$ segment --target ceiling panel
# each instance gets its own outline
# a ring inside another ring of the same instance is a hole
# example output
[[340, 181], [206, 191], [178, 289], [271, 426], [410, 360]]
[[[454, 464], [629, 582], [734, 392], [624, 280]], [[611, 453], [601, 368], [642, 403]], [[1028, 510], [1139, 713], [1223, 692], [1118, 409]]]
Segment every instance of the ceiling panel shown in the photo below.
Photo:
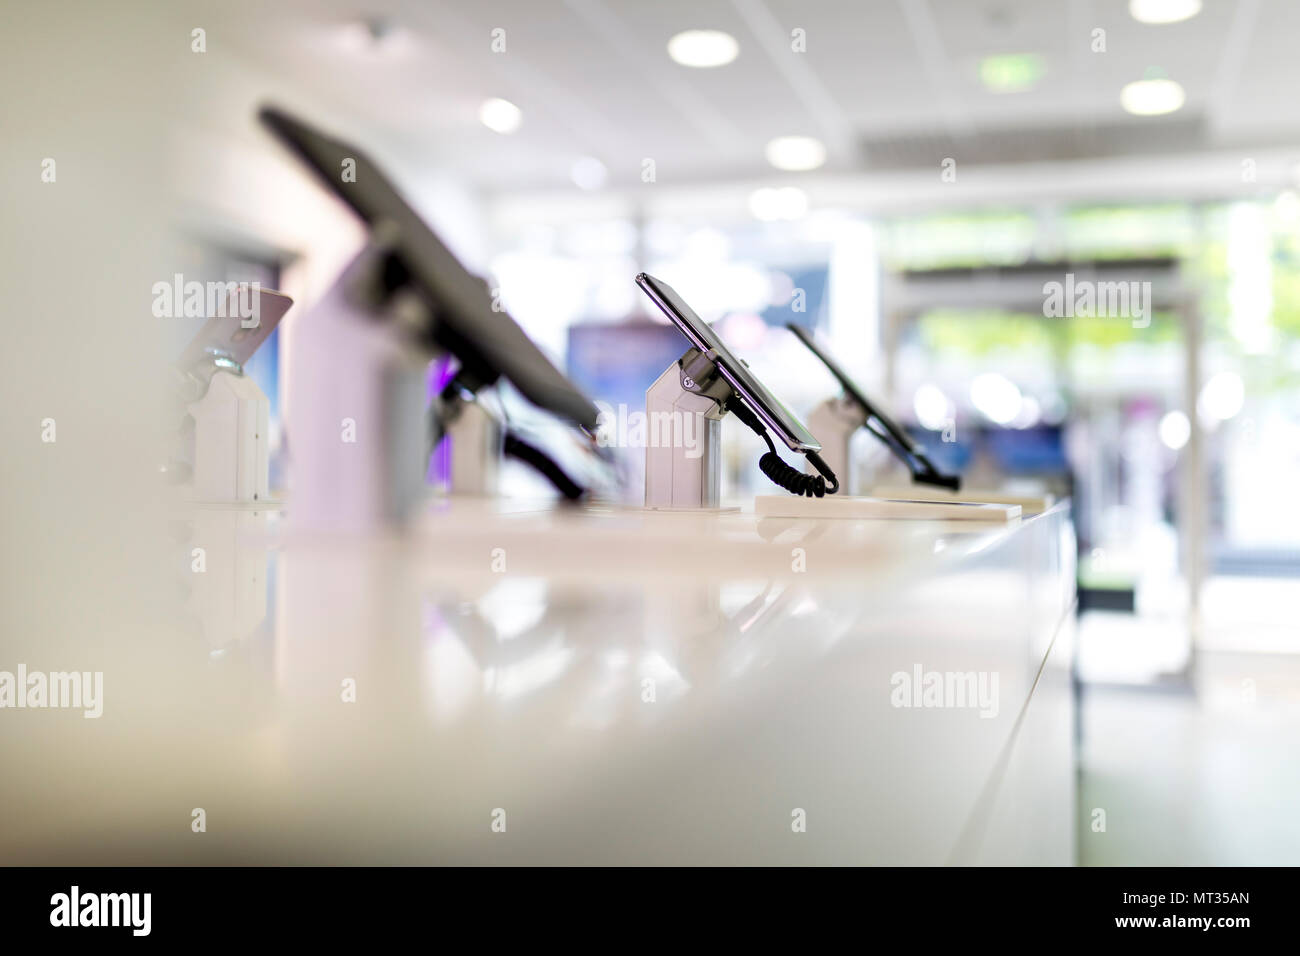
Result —
[[[1300, 143], [1300, 61], [1293, 48], [1300, 31], [1300, 2], [1260, 0], [1256, 22], [1249, 23], [1250, 0], [1205, 0], [1203, 12], [1185, 23], [1163, 26], [1138, 25], [1128, 14], [1126, 0], [548, 0], [370, 0], [283, 0], [275, 5], [234, 0], [218, 9], [218, 35], [259, 66], [336, 103], [338, 115], [354, 117], [359, 130], [489, 190], [566, 185], [574, 160], [592, 155], [608, 166], [612, 185], [637, 184], [643, 158], [654, 158], [660, 183], [781, 175], [765, 164], [762, 146], [775, 135], [816, 134], [830, 145], [829, 172], [871, 168], [865, 144], [902, 140], [943, 142], [1039, 130], [1054, 151], [1071, 142], [1070, 129], [1130, 137], [1125, 152], [1168, 152], [1171, 124], [1128, 117], [1118, 103], [1123, 84], [1158, 70], [1184, 84], [1189, 102], [1177, 115], [1179, 136], [1192, 129], [1201, 147]], [[671, 62], [664, 47], [675, 31], [701, 27], [724, 29], [738, 38], [742, 52], [734, 63], [716, 70], [691, 70]], [[1033, 52], [1044, 63], [1044, 75], [1032, 91], [998, 94], [982, 87], [978, 67], [984, 56]], [[339, 41], [341, 30], [362, 16], [384, 18], [407, 35], [400, 53], [371, 56], [348, 50]], [[475, 118], [480, 101], [493, 95], [510, 99], [523, 109], [524, 126], [510, 137], [483, 128]], [[490, 30], [505, 28], [507, 52], [490, 51]], [[1089, 50], [1092, 29], [1107, 30], [1105, 54]], [[805, 30], [807, 52], [789, 50], [790, 31]]]

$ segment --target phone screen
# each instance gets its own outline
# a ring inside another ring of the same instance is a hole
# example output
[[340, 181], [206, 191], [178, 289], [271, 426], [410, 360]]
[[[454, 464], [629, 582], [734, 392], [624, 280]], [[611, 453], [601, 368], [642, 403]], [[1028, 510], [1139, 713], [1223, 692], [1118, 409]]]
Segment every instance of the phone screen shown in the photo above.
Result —
[[776, 433], [791, 450], [801, 452], [820, 451], [821, 445], [802, 423], [758, 380], [743, 362], [733, 355], [710, 326], [693, 311], [668, 284], [642, 272], [635, 278], [638, 284], [656, 304], [685, 335], [692, 345], [703, 352], [711, 352], [721, 374], [772, 431]]
[[267, 107], [260, 111], [261, 120], [317, 173], [317, 177], [372, 227], [384, 221], [396, 226], [396, 249], [402, 264], [437, 314], [434, 338], [485, 386], [503, 374], [531, 403], [593, 429], [599, 416], [595, 405], [556, 368], [507, 313], [494, 307], [485, 281], [469, 273], [373, 163], [355, 146], [329, 137], [281, 111]]

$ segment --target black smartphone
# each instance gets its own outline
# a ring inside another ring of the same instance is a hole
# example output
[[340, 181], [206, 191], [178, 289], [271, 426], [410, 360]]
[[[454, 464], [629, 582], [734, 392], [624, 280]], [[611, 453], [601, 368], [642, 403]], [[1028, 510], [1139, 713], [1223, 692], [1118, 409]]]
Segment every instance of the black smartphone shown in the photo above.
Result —
[[435, 313], [434, 326], [428, 331], [431, 341], [456, 356], [476, 387], [490, 385], [503, 375], [533, 404], [590, 429], [596, 428], [598, 408], [554, 366], [507, 313], [493, 308], [491, 295], [484, 281], [468, 272], [376, 166], [356, 147], [331, 137], [276, 108], [266, 107], [259, 112], [260, 120], [316, 173], [319, 179], [372, 228], [383, 221], [395, 226], [395, 253], [412, 283]]
[[702, 352], [709, 353], [722, 376], [768, 427], [793, 451], [804, 453], [820, 451], [821, 445], [802, 423], [766, 388], [741, 360], [734, 356], [710, 326], [685, 303], [671, 286], [645, 273], [637, 274], [636, 282], [650, 298], [683, 333], [691, 344]]
[[861, 409], [867, 416], [867, 427], [889, 447], [908, 467], [917, 481], [957, 489], [960, 483], [958, 478], [943, 474], [929, 460], [922, 447], [895, 422], [869, 399], [857, 384], [805, 328], [789, 322], [786, 327], [826, 366], [844, 391]]

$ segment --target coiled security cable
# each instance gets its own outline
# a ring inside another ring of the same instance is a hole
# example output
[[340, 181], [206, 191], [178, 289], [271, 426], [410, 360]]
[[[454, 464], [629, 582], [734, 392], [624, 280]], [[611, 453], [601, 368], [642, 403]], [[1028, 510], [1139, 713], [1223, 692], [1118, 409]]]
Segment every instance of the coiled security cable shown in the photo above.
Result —
[[779, 455], [765, 426], [750, 407], [733, 395], [727, 402], [726, 409], [763, 438], [769, 449], [760, 459], [759, 466], [761, 471], [776, 485], [796, 495], [819, 498], [839, 491], [839, 482], [833, 472], [816, 452], [805, 452], [806, 457], [820, 474], [815, 476], [807, 474], [785, 462]]

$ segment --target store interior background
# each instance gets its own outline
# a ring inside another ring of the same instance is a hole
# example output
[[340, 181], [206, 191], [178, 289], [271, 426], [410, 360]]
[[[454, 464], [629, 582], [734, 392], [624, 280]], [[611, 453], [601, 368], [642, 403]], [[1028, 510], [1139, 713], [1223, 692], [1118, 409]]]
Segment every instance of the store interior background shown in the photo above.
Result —
[[[1300, 833], [1288, 795], [1300, 789], [1300, 630], [1294, 610], [1300, 559], [1300, 128], [1294, 93], [1300, 86], [1300, 6], [1287, 0], [1207, 0], [1181, 23], [1139, 23], [1126, 0], [851, 0], [367, 2], [289, 0], [271, 5], [235, 2], [146, 26], [152, 43], [173, 44], [172, 29], [204, 28], [206, 53], [169, 52], [184, 108], [167, 118], [166, 160], [179, 244], [173, 271], [202, 279], [261, 278], [299, 302], [254, 369], [282, 416], [287, 336], [363, 240], [362, 229], [254, 123], [257, 106], [272, 100], [367, 148], [470, 268], [484, 275], [529, 334], [596, 398], [637, 408], [645, 386], [680, 349], [631, 280], [643, 268], [673, 283], [799, 414], [835, 390], [831, 379], [782, 326], [805, 323], [945, 462], [963, 468], [973, 485], [1033, 481], [1073, 497], [1081, 558], [1079, 860], [1083, 864], [1297, 863]], [[1152, 282], [1156, 304], [1148, 326], [1126, 318], [1046, 318], [1043, 284], [1066, 276]], [[739, 42], [735, 61], [713, 68], [682, 67], [666, 54], [668, 38], [688, 27], [724, 30]], [[1134, 116], [1120, 102], [1126, 83], [1166, 77], [1182, 85], [1186, 102], [1166, 115]], [[727, 427], [726, 493], [735, 500], [758, 489], [755, 437]], [[813, 171], [778, 171], [764, 154], [771, 139], [809, 135], [825, 144], [825, 163]], [[495, 97], [518, 107], [518, 128], [503, 134], [484, 125], [482, 106]], [[889, 468], [866, 437], [856, 448], [869, 468]], [[510, 493], [538, 492], [527, 473], [508, 472]], [[806, 52], [791, 50], [793, 29], [804, 30]], [[623, 453], [634, 492], [639, 464]], [[188, 330], [168, 325], [178, 351]], [[505, 395], [513, 417], [529, 412]]]

